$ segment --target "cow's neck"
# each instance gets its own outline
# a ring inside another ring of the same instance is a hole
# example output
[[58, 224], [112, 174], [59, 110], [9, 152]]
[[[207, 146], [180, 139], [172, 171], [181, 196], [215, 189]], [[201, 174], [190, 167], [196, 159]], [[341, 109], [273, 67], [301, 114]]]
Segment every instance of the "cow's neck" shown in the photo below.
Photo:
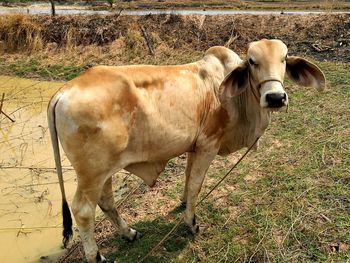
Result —
[[229, 117], [229, 122], [224, 133], [219, 154], [228, 154], [236, 151], [244, 147], [249, 147], [254, 142], [256, 138], [262, 136], [270, 121], [270, 112], [261, 109], [259, 102], [259, 97], [257, 93], [257, 89], [254, 90], [254, 86], [251, 84], [245, 92], [234, 98], [229, 102], [228, 102], [221, 106], [224, 107], [228, 113]]

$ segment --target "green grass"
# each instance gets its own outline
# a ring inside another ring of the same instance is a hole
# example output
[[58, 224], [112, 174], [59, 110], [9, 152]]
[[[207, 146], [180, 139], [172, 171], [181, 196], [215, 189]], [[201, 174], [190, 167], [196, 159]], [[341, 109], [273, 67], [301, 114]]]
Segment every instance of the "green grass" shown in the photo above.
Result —
[[[346, 262], [350, 260], [350, 175], [348, 171], [350, 166], [350, 115], [349, 111], [350, 87], [349, 64], [341, 63], [323, 62], [318, 65], [325, 71], [329, 84], [327, 90], [320, 93], [311, 89], [287, 85], [291, 105], [288, 113], [282, 112], [273, 115], [273, 120], [261, 142], [259, 150], [249, 154], [234, 172], [197, 210], [198, 221], [207, 227], [203, 233], [195, 237], [189, 233], [187, 228], [183, 223], [171, 236], [146, 262], [269, 262]], [[117, 235], [110, 238], [104, 243], [102, 250], [108, 259], [120, 262], [136, 262], [161, 240], [177, 221], [182, 211], [176, 204], [180, 204], [180, 198], [182, 191], [185, 160], [177, 158], [170, 163], [158, 186], [142, 195], [137, 195], [123, 211], [124, 216], [134, 212], [144, 214], [133, 221], [132, 225], [145, 234], [142, 239], [134, 243], [129, 243], [123, 240]], [[205, 193], [233, 164], [226, 158], [219, 157], [209, 170], [202, 192]], [[176, 203], [169, 208], [169, 203]]]
[[182, 50], [175, 53], [177, 54], [162, 54], [156, 57], [150, 56], [144, 48], [137, 47], [139, 48], [123, 48], [123, 54], [116, 58], [116, 56], [107, 52], [101, 54], [97, 48], [93, 50], [93, 56], [88, 55], [83, 59], [77, 61], [78, 56], [74, 56], [71, 51], [67, 56], [64, 51], [54, 58], [50, 58], [50, 55], [42, 55], [38, 54], [28, 55], [24, 53], [19, 53], [19, 58], [15, 57], [15, 59], [9, 56], [0, 57], [0, 71], [2, 75], [12, 75], [27, 78], [36, 78], [46, 80], [68, 81], [74, 78], [90, 67], [96, 65], [114, 65], [137, 64], [152, 64], [156, 65], [161, 64], [183, 64], [195, 61], [202, 57], [202, 52], [190, 50]]
[[29, 59], [21, 59], [11, 63], [0, 59], [0, 69], [3, 74], [14, 75], [19, 77], [34, 78], [38, 78], [48, 80], [70, 80], [77, 76], [86, 69], [83, 65], [79, 66], [71, 65], [64, 65], [63, 63], [57, 64], [51, 64], [43, 63], [40, 59], [32, 58]]

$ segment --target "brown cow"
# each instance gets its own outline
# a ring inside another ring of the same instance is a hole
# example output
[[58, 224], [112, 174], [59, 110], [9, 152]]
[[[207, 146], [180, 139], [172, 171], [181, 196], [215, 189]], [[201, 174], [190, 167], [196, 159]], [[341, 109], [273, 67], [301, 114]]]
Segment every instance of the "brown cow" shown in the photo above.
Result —
[[149, 186], [153, 186], [168, 161], [172, 158], [184, 153], [188, 154], [186, 173], [186, 183], [182, 201], [186, 203], [185, 220], [193, 233], [199, 232], [195, 219], [195, 206], [205, 174], [211, 162], [217, 154], [224, 155], [234, 152], [253, 143], [255, 139], [263, 134], [269, 123], [271, 112], [288, 104], [288, 97], [283, 87], [285, 73], [296, 83], [303, 86], [312, 86], [320, 90], [325, 87], [325, 77], [318, 67], [304, 59], [297, 57], [287, 57], [287, 46], [279, 40], [261, 40], [250, 44], [247, 53], [247, 60], [243, 61], [232, 51], [224, 47], [212, 47], [205, 54], [204, 58], [194, 63], [171, 66], [151, 66], [147, 65], [114, 67], [100, 66], [92, 68], [66, 84], [52, 99], [48, 108], [48, 118], [56, 165], [63, 199], [64, 243], [66, 244], [72, 233], [72, 222], [64, 191], [58, 143], [58, 138], [77, 175], [78, 184], [72, 207], [88, 262], [102, 262], [106, 260], [99, 252], [94, 237], [94, 223], [96, 204], [102, 209], [122, 235], [131, 240], [139, 238], [140, 234], [128, 226], [115, 209], [112, 191], [111, 176], [123, 168], [144, 180]]

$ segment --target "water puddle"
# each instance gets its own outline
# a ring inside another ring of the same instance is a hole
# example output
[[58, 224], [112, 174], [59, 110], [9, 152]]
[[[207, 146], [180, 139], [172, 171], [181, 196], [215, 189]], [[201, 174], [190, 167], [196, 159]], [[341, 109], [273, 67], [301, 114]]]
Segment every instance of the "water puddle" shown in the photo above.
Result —
[[[52, 82], [23, 79], [15, 77], [0, 76], [0, 100], [3, 93], [5, 93], [5, 98], [2, 110], [16, 122], [13, 122], [4, 115], [0, 114], [0, 262], [14, 262], [18, 263], [31, 262], [55, 262], [65, 252], [62, 248], [62, 236], [61, 195], [57, 177], [54, 167], [54, 161], [46, 117], [46, 109], [51, 96], [65, 83], [61, 82]], [[128, 172], [120, 171], [118, 176], [113, 177], [113, 182], [115, 186], [114, 197], [117, 202], [124, 198], [130, 188], [139, 183], [135, 178], [131, 178]], [[76, 175], [69, 162], [61, 151], [64, 179], [67, 198], [70, 205], [76, 189]], [[102, 213], [98, 208], [97, 218], [101, 217]]]
[[[3, 107], [3, 111], [16, 121], [12, 122], [1, 113], [0, 118], [0, 227], [0, 262], [38, 262], [42, 256], [48, 256], [49, 261], [53, 261], [64, 252], [61, 247], [61, 200], [57, 177], [54, 170], [54, 164], [46, 118], [46, 110], [48, 102], [51, 96], [63, 83], [55, 82], [44, 82], [10, 77], [0, 76], [0, 96], [5, 92], [5, 99]], [[65, 157], [63, 155], [64, 177], [68, 199], [72, 199], [75, 188], [75, 175]]]

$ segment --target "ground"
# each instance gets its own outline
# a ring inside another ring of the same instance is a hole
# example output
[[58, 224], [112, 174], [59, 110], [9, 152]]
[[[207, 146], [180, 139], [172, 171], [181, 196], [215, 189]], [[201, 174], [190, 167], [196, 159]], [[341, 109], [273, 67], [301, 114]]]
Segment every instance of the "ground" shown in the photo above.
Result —
[[[309, 16], [222, 16], [218, 17], [194, 16], [150, 16], [139, 18], [131, 18], [112, 16], [81, 16], [52, 19], [46, 16], [0, 18], [0, 37], [2, 45], [0, 68], [2, 73], [44, 79], [70, 79], [94, 64], [170, 64], [190, 62], [201, 57], [206, 48], [213, 45], [226, 45], [243, 55], [248, 42], [265, 37], [282, 39], [289, 46], [291, 54], [297, 54], [315, 61], [324, 72], [327, 79], [327, 90], [320, 93], [311, 89], [297, 87], [288, 82], [286, 88], [290, 98], [289, 112], [274, 113], [272, 122], [261, 141], [259, 151], [250, 153], [227, 180], [197, 209], [198, 221], [206, 227], [203, 233], [193, 237], [183, 223], [145, 262], [343, 262], [350, 260], [350, 179], [348, 171], [350, 163], [350, 116], [348, 102], [350, 98], [349, 29], [349, 15], [329, 15]], [[135, 177], [123, 174], [125, 183], [115, 185], [116, 193], [135, 191], [119, 208], [125, 219], [135, 228], [145, 234], [141, 240], [130, 244], [114, 233], [107, 219], [97, 223], [96, 236], [102, 252], [109, 259], [118, 262], [137, 262], [172, 228], [181, 215], [180, 198], [184, 185], [185, 155], [170, 161], [155, 187], [151, 189], [145, 186]], [[204, 195], [233, 164], [243, 151], [225, 158], [217, 157], [209, 169], [202, 191]], [[83, 256], [81, 247], [78, 243], [69, 248], [62, 262], [81, 262]], [[155, 55], [150, 55], [139, 26], [145, 26], [155, 49]], [[7, 30], [19, 28], [17, 38], [10, 38]]]

